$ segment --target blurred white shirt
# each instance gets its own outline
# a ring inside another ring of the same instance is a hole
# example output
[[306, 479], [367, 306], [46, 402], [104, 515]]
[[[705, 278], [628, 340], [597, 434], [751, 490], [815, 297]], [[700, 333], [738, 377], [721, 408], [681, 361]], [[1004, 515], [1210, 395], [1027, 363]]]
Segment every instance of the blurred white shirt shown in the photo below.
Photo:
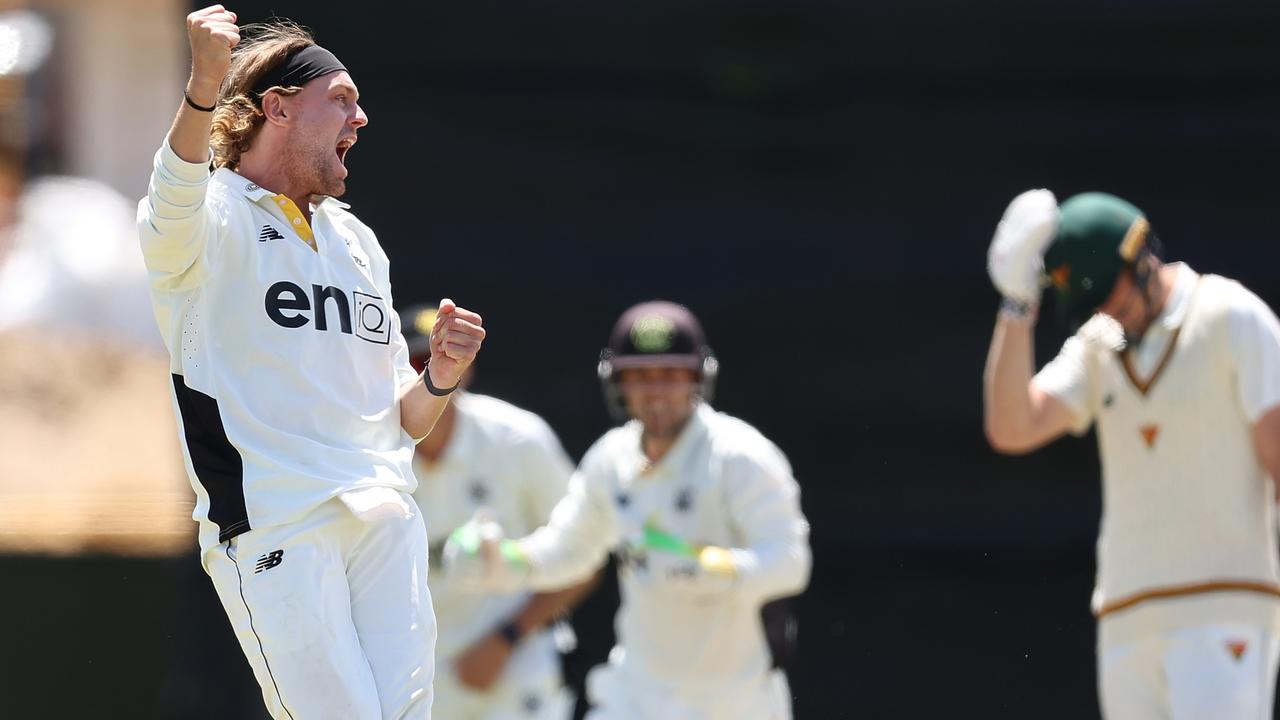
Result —
[[0, 331], [21, 327], [33, 328], [54, 335], [73, 334], [158, 354], [165, 351], [151, 307], [148, 276], [137, 240], [134, 204], [109, 187], [93, 180], [68, 177], [43, 177], [31, 183], [21, 197], [7, 252], [0, 255]]
[[[471, 644], [513, 618], [530, 597], [529, 591], [509, 594], [480, 593], [460, 585], [446, 574], [437, 559], [448, 535], [471, 519], [478, 509], [485, 508], [505, 530], [519, 537], [546, 523], [556, 503], [564, 496], [573, 465], [550, 427], [542, 418], [498, 399], [472, 393], [461, 393], [453, 400], [457, 415], [453, 434], [440, 459], [432, 464], [415, 455], [414, 470], [418, 483], [414, 496], [427, 526], [432, 563], [428, 581], [438, 621], [437, 655], [446, 664]], [[559, 673], [559, 661], [549, 628], [521, 641], [508, 666], [508, 674], [526, 677]]]

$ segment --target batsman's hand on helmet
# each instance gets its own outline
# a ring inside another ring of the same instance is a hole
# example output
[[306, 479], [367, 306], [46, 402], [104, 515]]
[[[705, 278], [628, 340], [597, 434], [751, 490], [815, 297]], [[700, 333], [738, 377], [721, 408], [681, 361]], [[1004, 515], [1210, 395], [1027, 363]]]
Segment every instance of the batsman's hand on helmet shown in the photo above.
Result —
[[645, 525], [642, 534], [628, 542], [627, 553], [636, 578], [646, 583], [661, 584], [665, 591], [693, 596], [715, 595], [730, 590], [737, 575], [731, 551], [719, 547], [695, 545], [661, 530], [651, 522]]
[[1025, 305], [1036, 305], [1039, 301], [1043, 285], [1043, 255], [1057, 232], [1059, 209], [1055, 196], [1049, 190], [1039, 189], [1021, 193], [1009, 204], [997, 227], [988, 252], [988, 272], [995, 287], [1006, 298]]
[[521, 588], [529, 574], [529, 564], [516, 541], [505, 537], [502, 527], [484, 510], [480, 510], [470, 521], [450, 534], [442, 551], [445, 571], [476, 591], [508, 593]]

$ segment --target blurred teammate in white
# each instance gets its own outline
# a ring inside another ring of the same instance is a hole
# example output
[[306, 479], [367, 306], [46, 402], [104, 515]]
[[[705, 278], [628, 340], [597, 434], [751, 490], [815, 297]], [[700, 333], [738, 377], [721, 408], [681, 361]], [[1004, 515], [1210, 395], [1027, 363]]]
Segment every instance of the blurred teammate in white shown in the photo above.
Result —
[[[450, 720], [567, 720], [572, 714], [573, 696], [562, 684], [559, 655], [551, 626], [588, 591], [590, 582], [551, 592], [534, 594], [524, 591], [505, 593], [480, 592], [450, 577], [437, 562], [448, 535], [482, 510], [514, 533], [525, 534], [546, 523], [555, 504], [564, 496], [573, 466], [551, 428], [539, 416], [492, 397], [459, 391], [427, 438], [418, 444], [413, 468], [419, 484], [414, 493], [428, 530], [432, 561], [428, 580], [438, 626], [434, 714]], [[415, 369], [424, 367], [430, 358], [430, 335], [438, 315], [435, 307], [406, 309], [404, 333]]]
[[[336, 58], [295, 25], [281, 22], [256, 27], [243, 44], [234, 13], [215, 5], [187, 16], [192, 73], [172, 128], [157, 153], [147, 195], [139, 204], [138, 227], [152, 286], [154, 310], [171, 359], [174, 398], [200, 526], [202, 559], [275, 719], [429, 718], [435, 625], [427, 588], [427, 539], [412, 496], [413, 441], [427, 435], [485, 337], [479, 316], [442, 300], [427, 372], [414, 373], [392, 304], [387, 258], [372, 231], [335, 198], [345, 193], [346, 155], [367, 121], [352, 77]], [[468, 262], [452, 248], [440, 249], [452, 264]]]
[[[1280, 472], [1280, 323], [1264, 302], [1237, 282], [1159, 260], [1157, 240], [1145, 216], [1129, 202], [1101, 193], [1078, 195], [1059, 205], [1048, 190], [1034, 190], [1015, 198], [998, 226], [989, 256], [990, 275], [1003, 297], [985, 374], [986, 433], [995, 449], [1012, 455], [1032, 451], [1068, 432], [1082, 434], [1096, 422], [1101, 458], [1104, 502], [1093, 609], [1098, 619], [1098, 672], [1102, 710], [1109, 720], [1271, 717], [1280, 635], [1280, 576], [1277, 564], [1274, 479]], [[1044, 276], [1051, 279], [1064, 320], [1084, 323], [1055, 359], [1034, 375], [1033, 329]]]
[[553, 588], [580, 581], [600, 567], [610, 549], [619, 551], [622, 604], [616, 622], [619, 642], [606, 665], [593, 669], [587, 681], [591, 720], [775, 720], [790, 717], [790, 698], [784, 675], [775, 666], [761, 612], [766, 602], [803, 591], [811, 567], [807, 524], [799, 507], [799, 489], [784, 454], [750, 425], [714, 410], [705, 402], [718, 368], [696, 319], [685, 307], [667, 302], [648, 302], [629, 309], [617, 322], [599, 369], [610, 406], [633, 419], [605, 434], [586, 454], [548, 525], [518, 540], [508, 540], [497, 523], [480, 520], [455, 531], [446, 550], [446, 562], [491, 588]]

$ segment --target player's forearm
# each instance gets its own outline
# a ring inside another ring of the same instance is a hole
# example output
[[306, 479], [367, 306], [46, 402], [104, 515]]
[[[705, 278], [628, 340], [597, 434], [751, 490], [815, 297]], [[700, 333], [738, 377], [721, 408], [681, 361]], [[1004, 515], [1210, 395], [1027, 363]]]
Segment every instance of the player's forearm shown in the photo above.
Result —
[[[168, 137], [168, 142], [175, 153], [187, 163], [207, 163], [211, 160], [210, 153], [210, 138], [213, 113], [197, 110], [183, 100], [180, 104]], [[197, 104], [206, 107], [213, 107], [217, 102], [220, 81], [198, 78], [193, 75], [186, 88], [187, 95]]]
[[[179, 103], [172, 126], [156, 159], [146, 199], [139, 210], [138, 225], [145, 261], [153, 274], [153, 282], [170, 285], [202, 281], [199, 273], [191, 273], [217, 232], [205, 202], [205, 193], [209, 176], [211, 112], [201, 111], [184, 100]], [[230, 56], [230, 49], [239, 41], [233, 15], [216, 6], [193, 13], [187, 17], [188, 33], [192, 49], [192, 71], [184, 91], [192, 103], [205, 107], [214, 107]]]
[[583, 582], [558, 590], [538, 593], [532, 596], [512, 620], [522, 636], [526, 636], [543, 628], [570, 612], [587, 595], [598, 585], [601, 573], [597, 572]]
[[580, 582], [598, 572], [605, 562], [608, 549], [606, 544], [590, 538], [586, 539], [571, 537], [552, 524], [541, 528], [519, 541], [519, 549], [528, 562], [529, 570], [527, 581], [529, 588], [540, 591], [552, 591]]
[[1033, 329], [1034, 324], [1032, 318], [1018, 318], [1002, 311], [998, 316], [990, 348], [984, 375], [984, 427], [988, 440], [993, 447], [1003, 452], [1015, 452], [1019, 450], [1021, 433], [1031, 426], [1033, 411], [1030, 388], [1034, 368]]
[[441, 416], [452, 395], [439, 396], [431, 393], [427, 388], [422, 373], [415, 380], [402, 389], [400, 401], [401, 426], [414, 441], [419, 441], [429, 434]]
[[520, 547], [528, 559], [529, 571], [527, 578], [528, 587], [538, 591], [548, 591], [581, 581], [599, 571], [606, 561], [607, 550], [602, 549], [597, 551], [593, 548], [548, 548], [528, 545], [522, 541]]
[[1280, 499], [1280, 407], [1275, 407], [1264, 413], [1254, 425], [1252, 432], [1255, 449], [1262, 465], [1276, 486], [1276, 494]]

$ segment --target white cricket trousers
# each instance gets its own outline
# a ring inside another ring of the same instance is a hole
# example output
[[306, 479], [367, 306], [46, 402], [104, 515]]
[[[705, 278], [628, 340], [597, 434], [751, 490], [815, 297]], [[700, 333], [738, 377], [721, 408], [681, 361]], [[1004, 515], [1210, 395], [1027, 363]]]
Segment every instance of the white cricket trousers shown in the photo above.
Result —
[[1216, 623], [1183, 628], [1099, 649], [1099, 686], [1103, 715], [1108, 720], [1270, 720], [1280, 648], [1275, 632], [1261, 626], [1232, 623]]
[[443, 665], [434, 682], [435, 696], [433, 707], [435, 716], [444, 720], [569, 720], [573, 714], [575, 695], [562, 685], [559, 677], [545, 674], [540, 677], [504, 678], [487, 691], [479, 692], [462, 685], [452, 670]]
[[362, 521], [338, 499], [330, 500], [290, 525], [248, 531], [207, 551], [205, 565], [262, 691], [267, 708], [274, 720], [430, 720], [436, 627], [427, 582], [428, 554], [425, 527], [411, 496], [399, 493], [413, 514]]
[[791, 697], [785, 674], [779, 670], [771, 670], [755, 680], [716, 694], [684, 694], [654, 684], [611, 663], [606, 663], [592, 669], [587, 678], [587, 696], [592, 706], [585, 720], [791, 720]]

